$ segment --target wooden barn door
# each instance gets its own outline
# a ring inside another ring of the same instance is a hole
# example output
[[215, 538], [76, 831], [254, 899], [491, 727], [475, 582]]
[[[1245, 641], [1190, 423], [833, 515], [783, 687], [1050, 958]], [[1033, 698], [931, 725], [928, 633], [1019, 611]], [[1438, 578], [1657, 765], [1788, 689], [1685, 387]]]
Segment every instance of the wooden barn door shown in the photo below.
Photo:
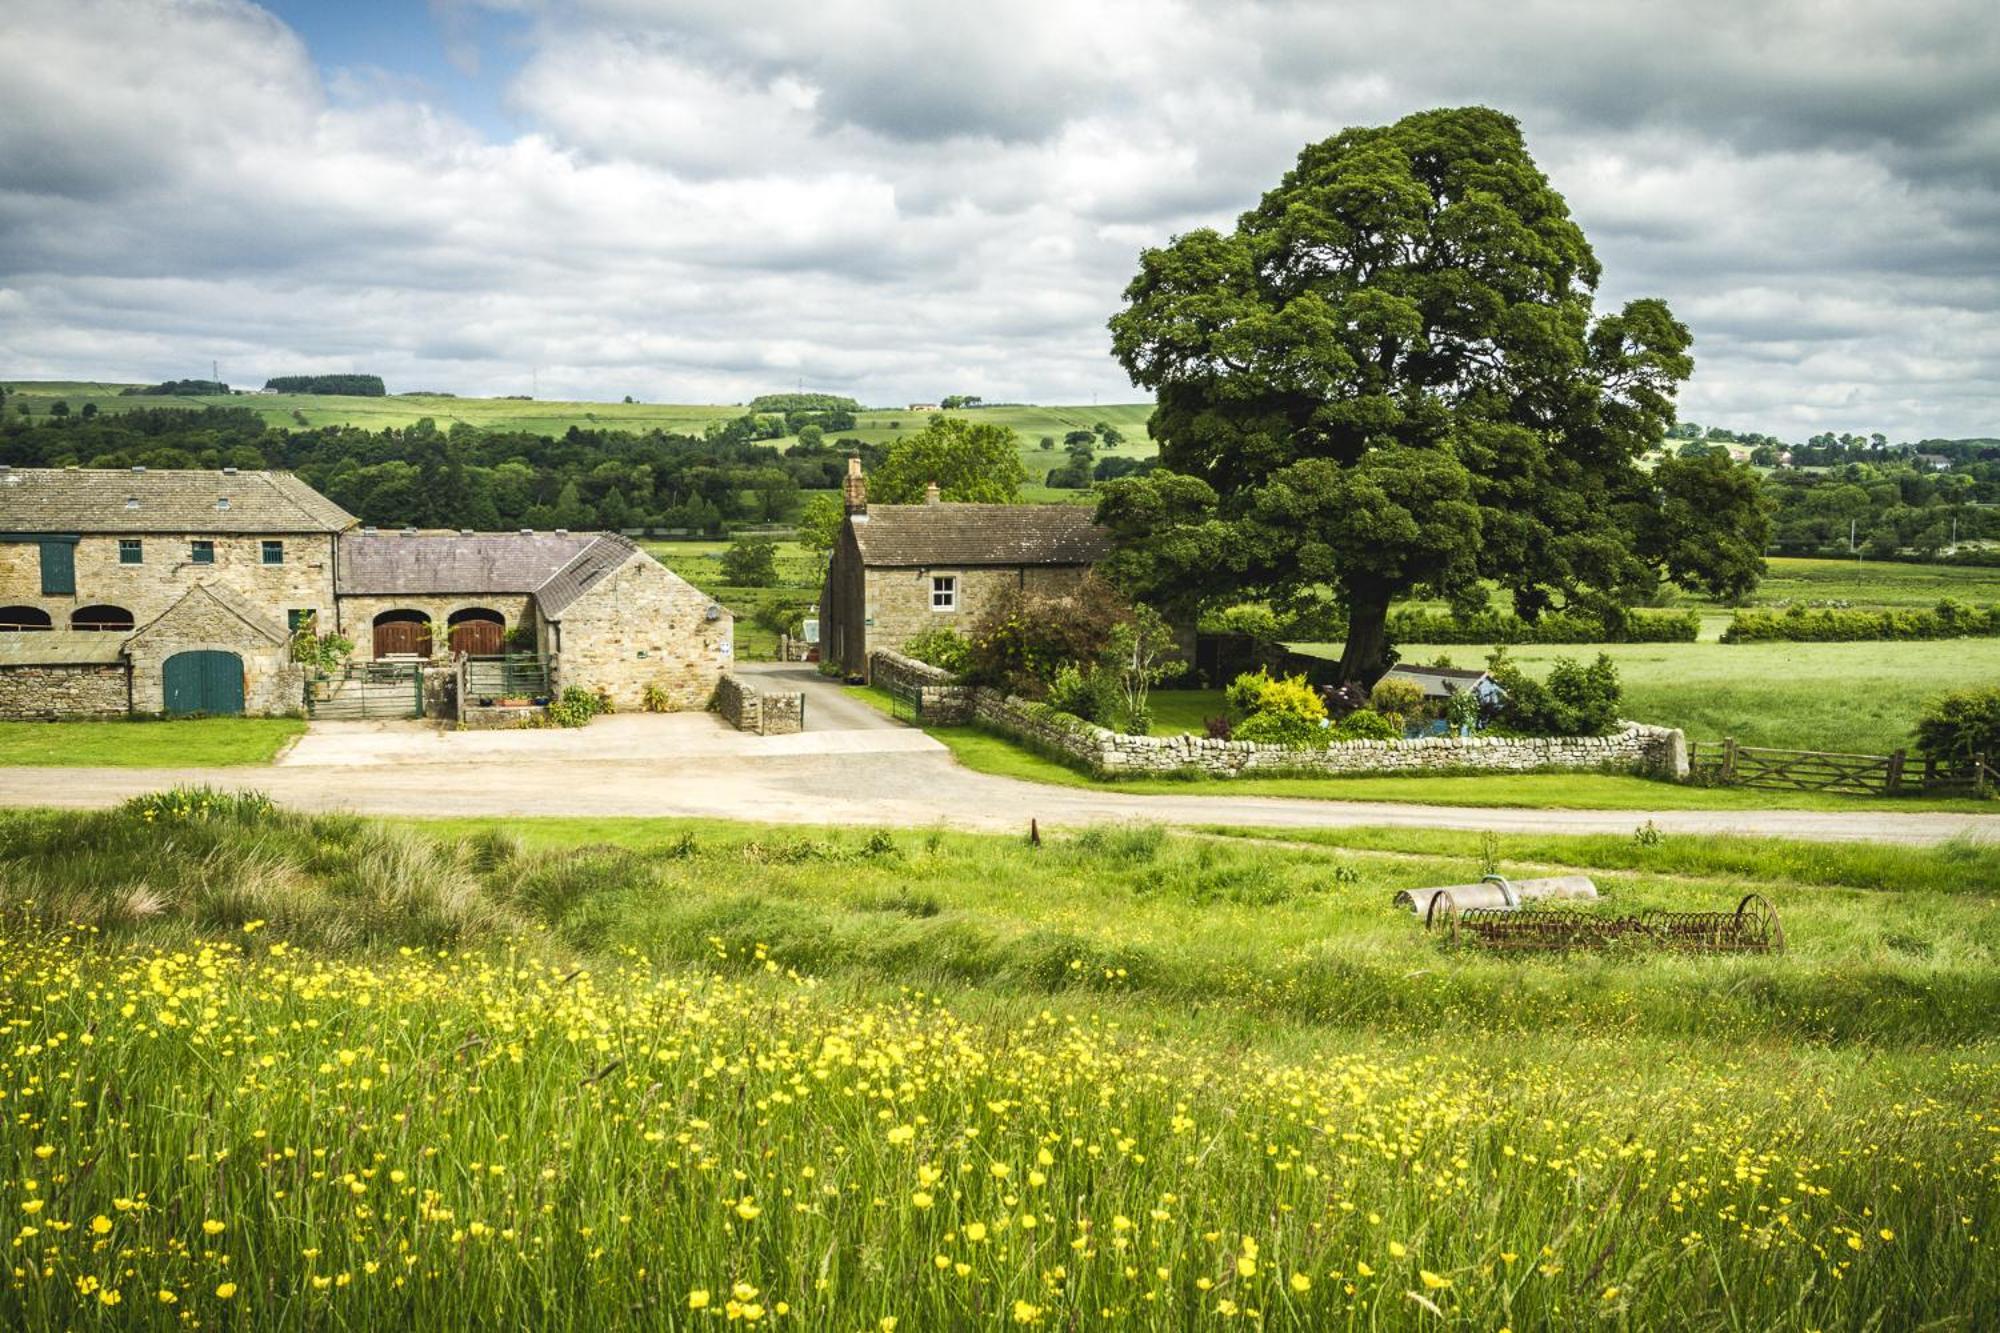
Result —
[[217, 716], [236, 716], [244, 712], [245, 696], [243, 660], [235, 653], [203, 650], [178, 653], [167, 658], [163, 666], [164, 710], [173, 715], [199, 713]]
[[384, 620], [376, 621], [374, 628], [374, 655], [377, 659], [394, 656], [412, 656], [428, 659], [431, 653], [431, 640], [429, 623], [419, 620]]
[[467, 619], [450, 626], [449, 644], [452, 654], [462, 653], [473, 656], [497, 656], [503, 654], [505, 645], [505, 628], [503, 622], [487, 619]]

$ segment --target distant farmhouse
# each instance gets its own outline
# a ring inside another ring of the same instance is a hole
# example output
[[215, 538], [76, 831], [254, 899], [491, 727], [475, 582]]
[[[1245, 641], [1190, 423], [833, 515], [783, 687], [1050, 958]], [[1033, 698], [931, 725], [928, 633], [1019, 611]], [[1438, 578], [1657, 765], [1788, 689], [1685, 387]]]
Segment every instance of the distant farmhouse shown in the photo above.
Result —
[[395, 678], [425, 663], [516, 655], [546, 693], [574, 684], [605, 692], [618, 708], [640, 708], [651, 685], [677, 707], [703, 707], [733, 655], [730, 613], [619, 535], [578, 533], [378, 533], [288, 473], [0, 468], [0, 718], [45, 718], [197, 713], [279, 715], [303, 710], [307, 670], [295, 660], [295, 635], [330, 631], [352, 640], [365, 676]]
[[846, 516], [834, 547], [820, 603], [820, 649], [823, 660], [836, 663], [851, 680], [868, 678], [870, 652], [900, 650], [906, 642], [926, 629], [947, 625], [966, 633], [1009, 591], [1058, 592], [1074, 587], [1111, 551], [1109, 539], [1085, 507], [1059, 504], [973, 504], [941, 501], [933, 484], [923, 505], [870, 505], [859, 459], [850, 459], [844, 490]]

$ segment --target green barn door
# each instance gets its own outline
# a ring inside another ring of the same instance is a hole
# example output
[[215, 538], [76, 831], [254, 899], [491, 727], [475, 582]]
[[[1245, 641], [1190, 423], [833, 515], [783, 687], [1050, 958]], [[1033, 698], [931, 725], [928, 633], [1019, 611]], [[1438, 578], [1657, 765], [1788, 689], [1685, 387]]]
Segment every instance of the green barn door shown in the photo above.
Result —
[[165, 712], [174, 715], [201, 713], [212, 715], [240, 715], [244, 708], [244, 672], [241, 658], [233, 653], [209, 650], [176, 653], [164, 662], [163, 675]]

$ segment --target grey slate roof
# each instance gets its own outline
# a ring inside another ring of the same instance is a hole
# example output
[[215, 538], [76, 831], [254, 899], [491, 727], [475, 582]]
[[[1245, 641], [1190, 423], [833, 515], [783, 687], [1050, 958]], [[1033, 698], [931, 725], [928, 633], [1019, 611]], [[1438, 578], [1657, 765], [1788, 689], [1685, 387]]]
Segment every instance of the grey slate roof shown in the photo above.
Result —
[[943, 503], [935, 504], [869, 506], [865, 518], [856, 515], [852, 526], [866, 566], [987, 566], [1040, 565], [1073, 566], [1093, 564], [1110, 554], [1109, 534], [1095, 524], [1089, 508], [1065, 504], [1000, 505], [996, 504]]
[[543, 617], [559, 621], [563, 611], [597, 583], [638, 552], [637, 545], [621, 535], [602, 533], [535, 591], [537, 605]]
[[600, 538], [590, 533], [401, 534], [393, 533], [349, 533], [340, 540], [337, 591], [340, 595], [526, 594], [536, 591]]
[[354, 517], [289, 473], [261, 471], [8, 468], [0, 471], [0, 531], [30, 533], [338, 533], [356, 524]]
[[0, 632], [0, 667], [43, 665], [105, 665], [122, 663], [127, 633], [56, 631]]

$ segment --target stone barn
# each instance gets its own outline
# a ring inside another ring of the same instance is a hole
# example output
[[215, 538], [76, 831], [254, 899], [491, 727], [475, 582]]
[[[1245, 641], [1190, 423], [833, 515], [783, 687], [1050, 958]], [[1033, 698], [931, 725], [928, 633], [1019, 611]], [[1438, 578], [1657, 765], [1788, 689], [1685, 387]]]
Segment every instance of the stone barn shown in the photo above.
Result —
[[820, 600], [820, 655], [851, 679], [867, 679], [870, 654], [878, 650], [900, 651], [911, 638], [928, 629], [946, 625], [968, 634], [988, 609], [1010, 591], [1059, 593], [1075, 586], [1111, 551], [1109, 538], [1086, 507], [1066, 504], [973, 504], [941, 501], [934, 485], [921, 505], [870, 505], [858, 459], [851, 459], [845, 488], [846, 516], [835, 545]]

